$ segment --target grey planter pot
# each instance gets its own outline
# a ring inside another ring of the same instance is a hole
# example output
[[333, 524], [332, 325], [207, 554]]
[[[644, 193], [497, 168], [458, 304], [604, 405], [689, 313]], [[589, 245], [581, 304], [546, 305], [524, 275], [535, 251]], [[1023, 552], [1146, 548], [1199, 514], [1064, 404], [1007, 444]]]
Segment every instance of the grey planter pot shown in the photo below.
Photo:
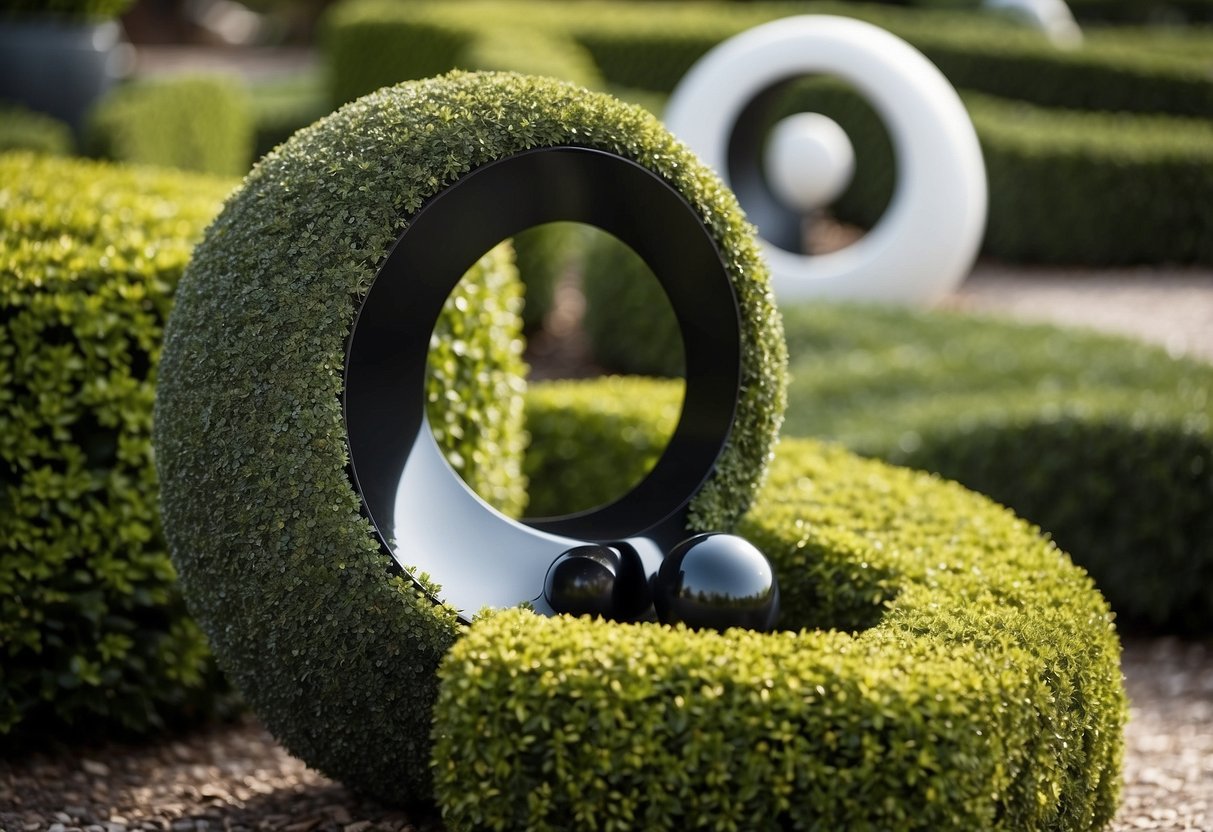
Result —
[[0, 19], [0, 101], [15, 102], [65, 121], [79, 134], [89, 108], [113, 85], [128, 74], [133, 64], [133, 48], [126, 40], [120, 25], [117, 21], [79, 22], [33, 18]]

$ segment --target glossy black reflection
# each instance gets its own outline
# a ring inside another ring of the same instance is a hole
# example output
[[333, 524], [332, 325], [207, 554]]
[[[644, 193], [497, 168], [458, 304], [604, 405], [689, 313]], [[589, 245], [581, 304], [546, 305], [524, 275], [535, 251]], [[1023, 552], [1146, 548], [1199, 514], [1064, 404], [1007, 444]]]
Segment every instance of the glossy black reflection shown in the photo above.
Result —
[[796, 78], [778, 82], [756, 94], [737, 117], [727, 145], [727, 179], [748, 219], [757, 227], [760, 236], [769, 243], [791, 253], [803, 253], [802, 238], [803, 216], [785, 205], [770, 188], [763, 170], [762, 162], [770, 119]]
[[665, 558], [653, 582], [653, 598], [658, 618], [664, 623], [683, 623], [692, 628], [724, 630], [733, 626], [766, 632], [773, 627], [779, 611], [779, 589], [771, 565], [763, 553], [742, 537], [721, 533], [708, 533], [695, 536], [676, 546]]
[[555, 612], [573, 615], [588, 615], [623, 621], [636, 619], [650, 608], [650, 598], [643, 565], [634, 549], [626, 543], [588, 544], [572, 548], [558, 556], [549, 569], [544, 585], [544, 596]]

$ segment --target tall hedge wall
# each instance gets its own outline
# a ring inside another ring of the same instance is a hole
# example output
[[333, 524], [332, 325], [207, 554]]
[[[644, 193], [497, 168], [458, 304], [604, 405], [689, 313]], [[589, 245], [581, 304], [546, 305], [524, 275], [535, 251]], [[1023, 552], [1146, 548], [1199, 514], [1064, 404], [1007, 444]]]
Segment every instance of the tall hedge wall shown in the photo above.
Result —
[[0, 156], [0, 660], [0, 734], [26, 735], [69, 727], [76, 734], [116, 727], [134, 731], [152, 730], [182, 716], [207, 714], [220, 690], [203, 634], [185, 612], [161, 532], [150, 436], [153, 394], [163, 326], [192, 246], [232, 185], [223, 180], [18, 154]]
[[[769, 482], [739, 530], [770, 556], [783, 590], [782, 633], [699, 632], [650, 624], [626, 625], [508, 610], [477, 621], [444, 659], [434, 722], [434, 770], [447, 828], [509, 830], [853, 829], [858, 830], [1098, 830], [1110, 820], [1117, 805], [1125, 712], [1117, 640], [1106, 605], [1085, 575], [1036, 530], [989, 501], [958, 486], [807, 441], [785, 439], [776, 451]], [[613, 424], [587, 420], [580, 392], [563, 413], [586, 448], [603, 443], [626, 457]], [[649, 429], [646, 403], [633, 399], [638, 433]], [[610, 478], [616, 469], [609, 464], [585, 475]]]

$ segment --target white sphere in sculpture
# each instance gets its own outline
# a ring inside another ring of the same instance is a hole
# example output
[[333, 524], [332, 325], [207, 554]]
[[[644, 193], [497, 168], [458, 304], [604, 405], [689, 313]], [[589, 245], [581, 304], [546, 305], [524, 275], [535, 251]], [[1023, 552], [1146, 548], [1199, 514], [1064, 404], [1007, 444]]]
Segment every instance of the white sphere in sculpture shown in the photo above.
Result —
[[805, 214], [830, 204], [843, 193], [853, 177], [855, 165], [854, 149], [845, 131], [832, 119], [819, 113], [800, 113], [781, 120], [773, 129], [768, 139], [764, 159], [764, 170], [768, 184], [777, 197], [788, 207]]
[[[871, 24], [849, 18], [812, 15], [782, 19], [751, 29], [715, 47], [693, 66], [675, 90], [664, 116], [668, 128], [683, 140], [736, 191], [743, 208], [758, 227], [778, 298], [784, 301], [811, 297], [930, 304], [949, 292], [968, 274], [979, 249], [988, 209], [985, 168], [975, 130], [957, 94], [938, 69], [908, 43]], [[779, 202], [745, 165], [730, 169], [752, 149], [737, 137], [752, 131], [763, 113], [757, 112], [780, 88], [798, 77], [823, 74], [841, 77], [866, 98], [884, 122], [893, 145], [897, 169], [895, 192], [883, 217], [861, 240], [836, 252], [812, 257], [801, 253], [795, 229], [801, 219]]]

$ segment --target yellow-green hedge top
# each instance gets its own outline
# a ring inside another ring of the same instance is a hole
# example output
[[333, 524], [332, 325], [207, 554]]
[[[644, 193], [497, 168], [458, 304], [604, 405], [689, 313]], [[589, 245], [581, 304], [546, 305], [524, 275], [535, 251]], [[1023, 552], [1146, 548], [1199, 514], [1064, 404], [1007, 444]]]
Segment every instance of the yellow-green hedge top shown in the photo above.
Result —
[[1086, 576], [1036, 530], [985, 498], [947, 481], [858, 458], [838, 448], [790, 438], [781, 444], [767, 485], [739, 530], [771, 557], [784, 594], [783, 633], [699, 632], [653, 624], [623, 625], [565, 617], [544, 619], [516, 610], [477, 620], [444, 661], [434, 727], [437, 792], [449, 829], [460, 830], [826, 830], [1097, 830], [1111, 819], [1117, 806], [1126, 706], [1119, 668], [1119, 645], [1107, 606]]

